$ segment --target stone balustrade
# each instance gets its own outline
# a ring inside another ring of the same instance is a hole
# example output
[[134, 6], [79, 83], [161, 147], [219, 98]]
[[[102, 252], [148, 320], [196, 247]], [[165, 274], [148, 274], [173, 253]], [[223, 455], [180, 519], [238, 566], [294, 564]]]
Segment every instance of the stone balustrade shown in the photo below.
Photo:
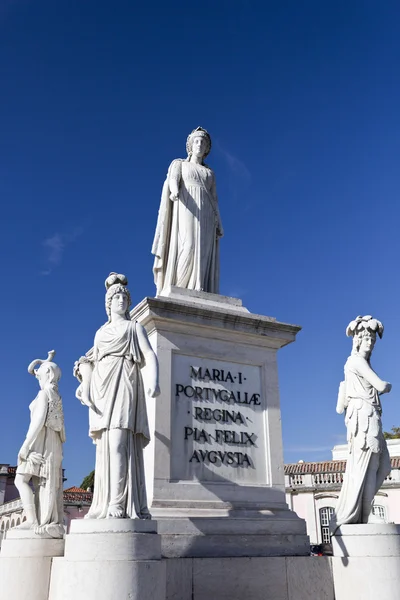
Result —
[[[344, 470], [343, 471], [315, 473], [293, 473], [285, 476], [285, 487], [288, 489], [297, 489], [314, 488], [312, 489], [340, 488], [343, 482]], [[383, 484], [383, 488], [393, 485], [397, 486], [400, 482], [400, 469], [392, 469], [391, 473], [386, 478]]]
[[22, 510], [22, 503], [20, 499], [18, 497], [18, 499], [7, 502], [0, 506], [0, 516], [20, 510]]

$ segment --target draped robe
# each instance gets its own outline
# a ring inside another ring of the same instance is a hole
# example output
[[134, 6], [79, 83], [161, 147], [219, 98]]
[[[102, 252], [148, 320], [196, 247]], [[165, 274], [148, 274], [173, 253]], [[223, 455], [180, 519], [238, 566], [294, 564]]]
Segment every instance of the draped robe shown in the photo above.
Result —
[[[219, 293], [219, 238], [222, 234], [222, 227], [219, 213], [214, 172], [206, 166], [176, 158], [171, 164], [163, 189], [152, 253], [155, 257], [153, 268], [154, 278], [158, 296], [166, 287], [175, 286], [195, 290], [201, 290], [212, 293]], [[173, 178], [179, 184], [179, 201], [170, 201], [170, 183]]]
[[63, 532], [63, 520], [64, 516], [63, 503], [63, 488], [62, 465], [63, 452], [62, 445], [65, 441], [64, 419], [61, 398], [57, 389], [49, 383], [37, 396], [30, 404], [31, 420], [34, 416], [37, 406], [37, 401], [39, 394], [46, 394], [47, 410], [44, 424], [30, 447], [30, 452], [40, 454], [44, 460], [43, 464], [33, 463], [29, 458], [29, 453], [26, 461], [19, 460], [17, 474], [31, 475], [34, 486], [35, 508], [39, 528], [43, 527], [50, 535], [54, 532], [54, 537], [59, 537], [60, 532]]
[[368, 472], [373, 455], [378, 456], [378, 467], [376, 473], [376, 492], [380, 488], [385, 478], [391, 472], [391, 464], [386, 442], [383, 436], [381, 418], [382, 411], [378, 391], [362, 375], [359, 369], [360, 361], [366, 361], [361, 356], [351, 355], [345, 365], [346, 422], [349, 452], [343, 484], [335, 511], [336, 513], [333, 523], [334, 531], [343, 524], [362, 523], [362, 502], [364, 488]]
[[141, 357], [136, 330], [136, 322], [128, 321], [117, 324], [109, 323], [99, 329], [95, 336], [94, 349], [94, 366], [90, 386], [90, 396], [96, 410], [89, 410], [89, 435], [93, 438], [96, 448], [95, 482], [93, 501], [87, 518], [106, 518], [110, 499], [110, 460], [109, 433], [110, 429], [125, 429], [129, 431], [127, 449], [127, 473], [123, 489], [119, 498], [113, 499], [113, 503], [123, 506], [128, 517], [134, 518], [136, 513], [139, 517], [148, 517], [148, 513], [144, 474], [143, 449], [150, 439], [142, 377], [140, 371]]

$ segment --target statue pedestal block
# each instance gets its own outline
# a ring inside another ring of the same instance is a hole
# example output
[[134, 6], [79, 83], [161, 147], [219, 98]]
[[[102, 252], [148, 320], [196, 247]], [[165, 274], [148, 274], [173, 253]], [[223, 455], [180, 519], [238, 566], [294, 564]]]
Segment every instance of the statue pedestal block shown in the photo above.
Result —
[[48, 593], [50, 581], [53, 557], [63, 556], [64, 550], [64, 539], [45, 538], [35, 535], [32, 530], [10, 529], [2, 543], [0, 558], [0, 600], [6, 600], [13, 598], [20, 600], [48, 600]]
[[[146, 298], [132, 310], [131, 316], [145, 327], [159, 362], [161, 395], [156, 399], [146, 399], [152, 441], [145, 450], [146, 483], [150, 511], [158, 523], [158, 530], [162, 538], [162, 555], [168, 558], [191, 557], [244, 557], [309, 555], [309, 542], [304, 521], [288, 509], [285, 499], [284, 476], [278, 377], [276, 356], [278, 349], [294, 341], [299, 327], [277, 322], [274, 318], [251, 314], [238, 299], [170, 287], [165, 295], [155, 298]], [[146, 388], [146, 368], [142, 371]]]
[[335, 593], [336, 600], [353, 600], [358, 597], [366, 600], [379, 598], [383, 600], [397, 600], [399, 596], [400, 584], [400, 525], [394, 524], [359, 524], [355, 525], [342, 525], [332, 537], [333, 555], [333, 570]]
[[113, 598], [128, 598], [132, 600], [165, 600], [165, 565], [161, 560], [161, 540], [157, 532], [157, 524], [154, 520], [109, 519], [100, 520], [82, 519], [72, 521], [70, 531], [66, 538], [64, 558], [54, 560], [50, 585], [49, 600], [109, 600]]

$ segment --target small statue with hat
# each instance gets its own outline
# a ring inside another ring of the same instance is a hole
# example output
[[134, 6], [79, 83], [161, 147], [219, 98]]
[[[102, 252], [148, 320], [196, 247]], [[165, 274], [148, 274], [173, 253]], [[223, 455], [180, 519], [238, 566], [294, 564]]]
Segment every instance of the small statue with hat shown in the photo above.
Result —
[[[40, 386], [40, 391], [30, 405], [31, 421], [25, 440], [19, 452], [15, 483], [20, 495], [26, 519], [17, 527], [21, 529], [32, 529], [34, 533], [43, 537], [60, 538], [64, 536], [63, 517], [63, 492], [62, 461], [63, 455], [62, 446], [66, 439], [62, 401], [58, 388], [58, 383], [61, 377], [61, 370], [53, 360], [56, 351], [52, 350], [48, 354], [47, 360], [37, 359], [31, 362], [28, 368], [28, 372], [36, 377]], [[39, 364], [38, 368], [34, 367]]]

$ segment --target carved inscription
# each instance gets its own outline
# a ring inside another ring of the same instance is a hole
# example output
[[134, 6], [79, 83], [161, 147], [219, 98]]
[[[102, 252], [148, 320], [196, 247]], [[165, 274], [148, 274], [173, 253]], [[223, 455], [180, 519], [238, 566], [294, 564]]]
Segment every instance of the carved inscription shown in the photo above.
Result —
[[[195, 359], [190, 361], [190, 357], [180, 357], [185, 364], [177, 371], [173, 386], [177, 412], [180, 416], [181, 429], [178, 433], [180, 440], [176, 444], [184, 451], [179, 461], [181, 465], [184, 459], [187, 466], [182, 465], [182, 470], [186, 473], [197, 473], [198, 468], [203, 473], [209, 474], [209, 470], [215, 473], [228, 473], [228, 479], [257, 479], [253, 472], [260, 466], [263, 470], [265, 465], [264, 441], [264, 433], [261, 389], [259, 371], [257, 367], [244, 367], [222, 368], [218, 360], [218, 366], [202, 359], [202, 365], [196, 364]], [[238, 471], [243, 471], [242, 477]]]

